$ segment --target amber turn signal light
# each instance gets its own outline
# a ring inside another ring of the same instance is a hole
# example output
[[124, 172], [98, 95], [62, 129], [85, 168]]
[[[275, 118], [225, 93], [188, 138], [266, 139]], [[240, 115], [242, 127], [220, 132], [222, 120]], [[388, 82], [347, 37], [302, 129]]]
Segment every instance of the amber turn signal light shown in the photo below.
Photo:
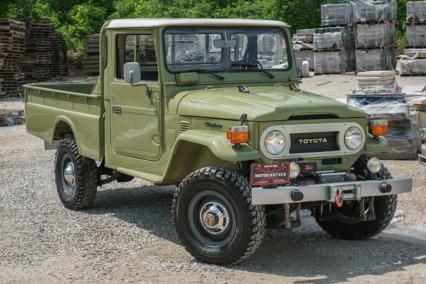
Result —
[[388, 122], [385, 120], [373, 120], [371, 121], [370, 122], [370, 133], [375, 137], [382, 136], [386, 136], [388, 133]]
[[249, 131], [248, 126], [236, 126], [229, 128], [227, 131], [227, 139], [233, 144], [237, 144], [248, 143], [249, 139]]

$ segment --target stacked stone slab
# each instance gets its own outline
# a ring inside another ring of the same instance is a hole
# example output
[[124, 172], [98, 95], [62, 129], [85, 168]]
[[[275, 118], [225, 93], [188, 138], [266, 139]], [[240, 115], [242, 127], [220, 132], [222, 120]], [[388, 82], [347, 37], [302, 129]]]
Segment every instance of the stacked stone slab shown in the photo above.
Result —
[[315, 74], [321, 74], [344, 73], [347, 71], [353, 71], [354, 67], [353, 31], [352, 27], [347, 26], [345, 27], [328, 27], [316, 29], [314, 36], [315, 58], [314, 57], [315, 65]]
[[92, 34], [87, 37], [84, 43], [85, 44], [85, 48], [84, 55], [82, 60], [84, 71], [86, 75], [98, 75], [99, 73], [99, 34]]
[[25, 24], [22, 22], [5, 19], [0, 19], [0, 98], [8, 96], [22, 96], [22, 84], [24, 76], [20, 63], [22, 59], [25, 49]]
[[388, 123], [388, 133], [386, 137], [389, 147], [386, 153], [381, 153], [376, 156], [382, 159], [415, 159], [417, 156], [417, 150], [421, 144], [419, 132], [419, 126], [416, 117], [411, 114], [409, 106], [406, 101], [406, 94], [395, 92], [391, 90], [374, 89], [366, 90], [366, 89], [354, 91], [352, 95], [349, 95], [347, 103], [352, 106], [360, 109], [367, 113], [369, 120], [386, 120]]
[[356, 36], [356, 71], [360, 72], [380, 70], [393, 70], [396, 66], [396, 31], [395, 27], [396, 15], [396, 0], [354, 0], [354, 18], [357, 23]]
[[353, 13], [354, 9], [352, 3], [347, 3], [321, 5], [321, 18], [323, 28], [315, 29], [314, 38], [315, 56], [315, 74], [333, 74], [344, 73], [348, 71], [353, 71], [355, 67], [354, 40], [354, 36]]
[[67, 51], [65, 43], [54, 31], [52, 25], [48, 22], [28, 22], [26, 26], [27, 33], [25, 43], [25, 54], [22, 64], [25, 75], [25, 82], [36, 82], [49, 80], [53, 78], [58, 78], [67, 75]]
[[293, 46], [295, 51], [296, 63], [299, 70], [302, 70], [302, 61], [307, 61], [309, 64], [309, 68], [312, 72], [314, 69], [314, 49], [313, 45], [314, 29], [299, 29], [293, 36]]
[[331, 4], [326, 4], [321, 6], [321, 22], [323, 27], [328, 27], [345, 26], [353, 22], [353, 4], [348, 2], [349, 3]]
[[426, 1], [412, 1], [407, 3], [407, 47], [405, 50], [405, 56], [402, 57], [400, 62], [402, 75], [422, 75], [426, 74]]

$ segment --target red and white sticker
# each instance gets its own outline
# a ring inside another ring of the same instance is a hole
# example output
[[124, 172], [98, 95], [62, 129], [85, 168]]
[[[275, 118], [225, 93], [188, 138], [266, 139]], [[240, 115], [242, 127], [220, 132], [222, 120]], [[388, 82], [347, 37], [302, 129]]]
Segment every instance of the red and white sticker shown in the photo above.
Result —
[[251, 186], [271, 186], [289, 184], [289, 163], [266, 164], [254, 163], [251, 165], [250, 178], [250, 182]]

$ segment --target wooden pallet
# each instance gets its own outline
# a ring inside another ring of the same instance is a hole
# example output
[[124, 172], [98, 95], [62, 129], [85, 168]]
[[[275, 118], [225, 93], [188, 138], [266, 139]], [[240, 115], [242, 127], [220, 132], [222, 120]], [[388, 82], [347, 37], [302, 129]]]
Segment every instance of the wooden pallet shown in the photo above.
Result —
[[22, 87], [21, 87], [23, 76], [23, 72], [19, 61], [22, 59], [25, 49], [25, 34], [26, 28], [23, 22], [5, 19], [0, 19], [0, 97], [22, 95]]
[[60, 77], [67, 76], [68, 72], [67, 63], [67, 48], [65, 42], [54, 30], [52, 25], [47, 22], [31, 22], [26, 24], [27, 30], [27, 35], [25, 43], [25, 56], [22, 62], [25, 75], [25, 82], [31, 82], [44, 81]]
[[92, 34], [87, 37], [84, 42], [85, 46], [84, 55], [82, 59], [83, 68], [86, 75], [98, 75], [99, 73], [99, 34]]

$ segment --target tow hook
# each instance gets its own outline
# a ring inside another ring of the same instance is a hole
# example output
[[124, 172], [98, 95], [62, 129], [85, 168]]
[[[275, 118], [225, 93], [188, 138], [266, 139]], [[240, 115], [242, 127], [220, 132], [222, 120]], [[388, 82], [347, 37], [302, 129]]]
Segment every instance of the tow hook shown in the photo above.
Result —
[[336, 207], [341, 208], [343, 206], [344, 194], [344, 193], [342, 189], [338, 189], [336, 193], [335, 201]]

